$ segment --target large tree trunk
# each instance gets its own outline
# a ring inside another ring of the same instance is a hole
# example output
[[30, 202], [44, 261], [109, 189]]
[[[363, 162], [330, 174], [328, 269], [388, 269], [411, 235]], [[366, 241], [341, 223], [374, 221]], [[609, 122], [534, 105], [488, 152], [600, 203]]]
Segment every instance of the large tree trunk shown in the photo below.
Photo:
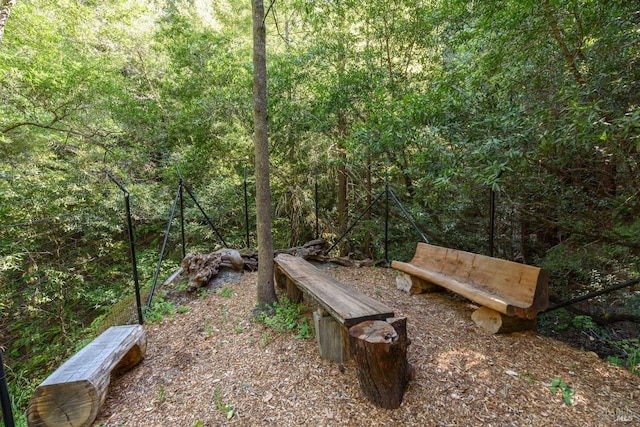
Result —
[[263, 310], [276, 301], [274, 281], [273, 246], [271, 224], [271, 210], [269, 172], [269, 154], [267, 124], [267, 92], [266, 69], [266, 33], [264, 21], [264, 5], [262, 0], [252, 0], [254, 45], [253, 50], [254, 79], [253, 84], [254, 128], [255, 164], [256, 188], [257, 226], [258, 254], [258, 260], [257, 310]]
[[11, 7], [14, 6], [17, 0], [2, 0], [0, 8], [0, 43], [2, 43], [4, 32], [10, 13]]

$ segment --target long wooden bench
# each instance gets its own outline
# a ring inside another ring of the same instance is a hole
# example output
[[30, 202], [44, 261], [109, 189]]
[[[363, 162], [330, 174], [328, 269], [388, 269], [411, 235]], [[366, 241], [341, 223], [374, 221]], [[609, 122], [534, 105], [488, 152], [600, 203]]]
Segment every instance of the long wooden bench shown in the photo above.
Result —
[[422, 243], [418, 243], [414, 257], [409, 263], [397, 261], [392, 261], [392, 267], [408, 275], [399, 277], [398, 281], [408, 281], [411, 293], [421, 293], [446, 288], [482, 306], [473, 313], [472, 317], [476, 324], [493, 333], [514, 331], [535, 328], [537, 314], [548, 308], [548, 274], [544, 269], [477, 254]]
[[38, 426], [73, 427], [91, 425], [97, 415], [99, 408], [105, 400], [111, 376], [120, 374], [132, 368], [141, 361], [146, 350], [146, 334], [142, 325], [129, 325], [125, 326], [112, 326], [68, 360], [49, 376], [42, 384], [37, 387], [29, 403], [27, 411], [27, 422], [30, 427]]
[[319, 312], [314, 313], [316, 332], [321, 357], [339, 362], [347, 361], [350, 357], [348, 329], [366, 320], [384, 320], [395, 317], [392, 309], [376, 300], [342, 283], [315, 267], [304, 259], [286, 254], [280, 254], [275, 259], [275, 277], [277, 285], [282, 288], [286, 288], [288, 299], [293, 302], [302, 302], [304, 293], [319, 304]]

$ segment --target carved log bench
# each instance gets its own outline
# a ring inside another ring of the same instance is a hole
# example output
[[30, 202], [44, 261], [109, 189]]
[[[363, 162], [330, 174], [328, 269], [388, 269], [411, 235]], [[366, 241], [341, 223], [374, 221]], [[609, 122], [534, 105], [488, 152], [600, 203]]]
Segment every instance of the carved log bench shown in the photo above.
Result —
[[27, 419], [29, 427], [40, 426], [89, 426], [94, 420], [100, 407], [105, 400], [111, 376], [120, 374], [132, 368], [141, 361], [146, 350], [146, 333], [141, 325], [112, 326], [69, 359], [37, 387], [29, 403], [27, 411]]
[[339, 362], [350, 360], [349, 334], [348, 329], [366, 320], [384, 320], [395, 317], [392, 309], [376, 300], [342, 283], [318, 269], [304, 259], [286, 254], [280, 254], [275, 259], [275, 279], [278, 286], [286, 289], [287, 298], [293, 302], [301, 302], [305, 293], [319, 305], [319, 311], [314, 314], [316, 333], [321, 357]]
[[407, 274], [397, 278], [398, 282], [406, 281], [410, 287], [410, 293], [418, 293], [434, 291], [445, 288], [458, 294], [482, 306], [473, 313], [472, 317], [476, 324], [493, 333], [506, 333], [520, 330], [535, 329], [537, 314], [548, 308], [548, 273], [540, 268], [472, 253], [422, 243], [418, 243], [414, 257], [409, 263], [397, 261], [392, 261], [392, 268]]

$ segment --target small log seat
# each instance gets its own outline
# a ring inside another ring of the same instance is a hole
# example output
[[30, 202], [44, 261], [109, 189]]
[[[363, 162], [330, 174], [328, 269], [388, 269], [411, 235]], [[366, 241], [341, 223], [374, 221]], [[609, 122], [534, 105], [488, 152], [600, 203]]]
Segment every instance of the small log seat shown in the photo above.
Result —
[[510, 261], [432, 245], [419, 242], [414, 256], [410, 263], [396, 261], [392, 261], [392, 268], [407, 274], [398, 278], [399, 286], [402, 281], [409, 282], [411, 293], [433, 292], [445, 288], [483, 306], [472, 315], [473, 321], [484, 329], [493, 333], [506, 333], [520, 330], [535, 329], [537, 314], [548, 308], [548, 273], [543, 269]]
[[304, 259], [287, 254], [279, 254], [275, 259], [275, 279], [278, 286], [286, 289], [287, 298], [291, 301], [297, 303], [301, 302], [305, 294], [316, 302], [319, 307], [318, 312], [314, 313], [316, 332], [321, 357], [339, 362], [343, 362], [350, 359], [349, 335], [348, 329], [366, 320], [384, 320], [395, 316], [392, 309], [376, 300], [340, 282], [317, 268]]
[[26, 415], [29, 427], [40, 426], [71, 427], [90, 426], [96, 418], [100, 406], [104, 403], [111, 376], [121, 374], [135, 366], [141, 361], [146, 350], [146, 333], [142, 325], [112, 326], [101, 334], [57, 369], [41, 384], [36, 389], [29, 403]]

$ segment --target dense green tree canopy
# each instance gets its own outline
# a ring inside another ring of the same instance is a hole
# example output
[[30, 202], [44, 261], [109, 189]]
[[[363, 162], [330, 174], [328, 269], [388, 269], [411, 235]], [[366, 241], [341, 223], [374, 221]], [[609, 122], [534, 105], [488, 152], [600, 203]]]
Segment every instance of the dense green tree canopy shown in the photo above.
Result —
[[[623, 280], [640, 272], [640, 197], [640, 12], [634, 2], [619, 0], [508, 0], [483, 2], [424, 0], [296, 1], [266, 3], [270, 170], [274, 247], [298, 245], [315, 238], [314, 185], [317, 179], [320, 235], [333, 242], [385, 187], [385, 177], [417, 224], [434, 243], [484, 253], [488, 252], [490, 191], [496, 195], [495, 255], [550, 268], [555, 294], [563, 296], [573, 282], [590, 289], [595, 272]], [[0, 5], [0, 113], [0, 346], [6, 346], [15, 377], [34, 378], [13, 386], [28, 391], [46, 371], [60, 361], [94, 321], [132, 289], [121, 191], [105, 176], [107, 170], [130, 190], [145, 285], [149, 285], [178, 181], [178, 170], [232, 247], [246, 247], [242, 190], [245, 169], [251, 198], [255, 195], [252, 107], [252, 25], [250, 4], [236, 0], [92, 1], [55, 0], [47, 2], [3, 0]], [[347, 238], [341, 251], [379, 259], [383, 257], [383, 202], [379, 202]], [[190, 250], [210, 251], [222, 245], [192, 204], [186, 206], [186, 236]], [[398, 209], [393, 208], [389, 233], [391, 257], [408, 258], [419, 237]], [[180, 250], [170, 249], [169, 259], [179, 262]], [[250, 202], [251, 229], [255, 226], [255, 206]], [[45, 325], [24, 335], [25, 325]]]

